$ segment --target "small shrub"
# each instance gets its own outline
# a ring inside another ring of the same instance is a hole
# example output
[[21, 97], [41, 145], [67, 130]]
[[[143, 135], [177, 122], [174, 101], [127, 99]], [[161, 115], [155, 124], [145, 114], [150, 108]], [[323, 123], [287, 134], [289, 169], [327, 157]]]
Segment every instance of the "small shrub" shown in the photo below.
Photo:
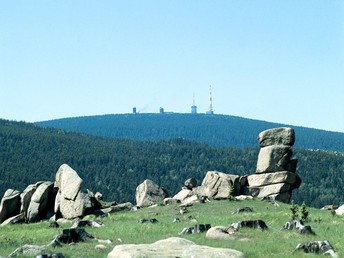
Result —
[[306, 222], [308, 219], [309, 211], [308, 211], [305, 203], [303, 202], [301, 206], [299, 208], [298, 206], [299, 214], [299, 215], [301, 222]]
[[228, 188], [228, 199], [229, 201], [233, 201], [234, 199], [234, 188], [231, 184]]
[[308, 221], [309, 212], [305, 203], [303, 202], [301, 206], [298, 205], [293, 202], [295, 201], [292, 200], [290, 208], [291, 214], [290, 212], [290, 216], [289, 214], [291, 220], [295, 220], [298, 219], [303, 223], [307, 221]]
[[292, 199], [290, 209], [291, 213], [290, 214], [290, 218], [291, 220], [295, 220], [299, 218], [298, 212], [299, 210], [299, 206], [297, 204], [296, 205]]

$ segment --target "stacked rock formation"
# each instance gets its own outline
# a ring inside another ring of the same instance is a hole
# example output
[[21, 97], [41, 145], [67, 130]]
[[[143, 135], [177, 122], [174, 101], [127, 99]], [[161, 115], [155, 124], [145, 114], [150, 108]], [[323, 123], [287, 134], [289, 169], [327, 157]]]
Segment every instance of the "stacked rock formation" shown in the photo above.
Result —
[[256, 173], [247, 177], [247, 181], [248, 187], [246, 187], [246, 193], [256, 197], [270, 197], [276, 200], [284, 202], [289, 202], [292, 194], [292, 190], [298, 188], [301, 183], [301, 179], [296, 173], [297, 159], [291, 159], [292, 155], [292, 151], [291, 148], [295, 141], [295, 134], [293, 128], [282, 127], [266, 130], [259, 134], [258, 138], [260, 146], [260, 150], [257, 163]]

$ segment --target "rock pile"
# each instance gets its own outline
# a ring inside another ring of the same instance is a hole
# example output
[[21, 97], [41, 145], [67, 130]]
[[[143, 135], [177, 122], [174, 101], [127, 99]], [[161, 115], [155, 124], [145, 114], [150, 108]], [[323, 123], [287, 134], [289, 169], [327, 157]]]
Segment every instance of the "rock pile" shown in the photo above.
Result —
[[320, 240], [322, 241], [317, 241], [307, 242], [301, 243], [297, 245], [294, 251], [302, 250], [306, 253], [310, 253], [321, 254], [333, 257], [334, 258], [338, 257], [337, 253], [334, 250], [330, 243], [326, 240]]
[[247, 185], [244, 189], [245, 193], [257, 197], [270, 197], [273, 199], [284, 202], [289, 202], [292, 194], [292, 190], [298, 188], [301, 183], [301, 179], [296, 173], [297, 159], [291, 159], [292, 155], [292, 151], [291, 148], [295, 141], [295, 134], [293, 128], [281, 127], [282, 128], [277, 128], [266, 130], [260, 133], [258, 137], [260, 148], [257, 163], [256, 174], [247, 176]]
[[[227, 199], [230, 195], [237, 196], [241, 194], [242, 190], [242, 181], [246, 178], [241, 176], [229, 174], [217, 171], [208, 171], [200, 186], [195, 185], [194, 183], [193, 187], [188, 187], [184, 186], [180, 192], [173, 196], [173, 199], [180, 201], [184, 205], [197, 201], [201, 201], [203, 197], [203, 199], [208, 201], [208, 198], [217, 199]], [[190, 180], [188, 179], [186, 182]]]
[[311, 226], [307, 225], [303, 225], [303, 222], [299, 220], [294, 220], [286, 222], [282, 229], [285, 230], [296, 230], [301, 234], [310, 234], [315, 235], [315, 234], [312, 229]]
[[19, 223], [22, 222], [29, 223], [38, 221], [48, 219], [55, 215], [55, 219], [62, 217], [68, 219], [80, 217], [94, 212], [94, 208], [98, 205], [94, 198], [91, 198], [83, 187], [83, 181], [73, 169], [67, 165], [61, 165], [56, 174], [56, 182], [44, 181], [29, 185], [21, 194], [19, 191], [10, 189], [6, 191], [1, 201], [0, 208], [0, 225]]
[[200, 187], [196, 183], [190, 184], [191, 178], [184, 183], [182, 190], [173, 197], [184, 205], [195, 201], [199, 201], [202, 197], [217, 199], [236, 198], [242, 195], [257, 197], [267, 197], [273, 200], [285, 202], [289, 202], [292, 194], [292, 190], [298, 188], [301, 183], [301, 179], [296, 173], [297, 160], [292, 158], [292, 152], [291, 148], [295, 141], [295, 134], [292, 128], [281, 127], [267, 130], [260, 133], [258, 137], [259, 143], [261, 148], [258, 156], [256, 173], [251, 175], [245, 176], [234, 175], [216, 171], [208, 171]]

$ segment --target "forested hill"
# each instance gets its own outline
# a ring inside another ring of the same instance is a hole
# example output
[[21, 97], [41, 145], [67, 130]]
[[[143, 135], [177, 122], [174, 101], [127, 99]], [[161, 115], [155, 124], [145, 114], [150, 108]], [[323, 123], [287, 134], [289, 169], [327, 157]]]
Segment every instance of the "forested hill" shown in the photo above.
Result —
[[[76, 170], [84, 181], [86, 187], [92, 191], [98, 191], [102, 192], [106, 200], [121, 202], [129, 201], [134, 202], [135, 190], [138, 184], [149, 178], [168, 190], [170, 194], [175, 194], [187, 178], [195, 177], [200, 184], [206, 172], [210, 170], [217, 170], [226, 173], [241, 175], [254, 173], [258, 154], [258, 147], [244, 148], [217, 147], [182, 139], [177, 139], [162, 141], [138, 141], [119, 139], [104, 138], [75, 133], [67, 133], [62, 130], [43, 128], [29, 123], [0, 120], [0, 198], [8, 188], [23, 191], [27, 185], [44, 180], [54, 181], [55, 173], [61, 164], [66, 163]], [[293, 199], [299, 203], [305, 201], [308, 206], [320, 207], [326, 204], [342, 204], [344, 200], [343, 187], [344, 189], [344, 154], [339, 152], [307, 150], [296, 148], [293, 155], [299, 159], [297, 170], [303, 181], [302, 185], [293, 195]]]
[[[225, 115], [186, 114], [167, 113], [163, 114], [124, 114], [93, 116], [60, 119], [35, 123], [38, 125], [46, 127], [53, 127], [75, 132], [81, 132], [93, 135], [100, 136], [138, 140], [166, 140], [180, 137], [208, 144], [212, 146], [249, 147], [257, 147], [257, 135], [263, 130], [287, 125], [280, 124]], [[333, 132], [289, 125], [295, 129], [297, 139], [295, 146], [310, 149], [334, 150], [344, 152], [344, 133]]]

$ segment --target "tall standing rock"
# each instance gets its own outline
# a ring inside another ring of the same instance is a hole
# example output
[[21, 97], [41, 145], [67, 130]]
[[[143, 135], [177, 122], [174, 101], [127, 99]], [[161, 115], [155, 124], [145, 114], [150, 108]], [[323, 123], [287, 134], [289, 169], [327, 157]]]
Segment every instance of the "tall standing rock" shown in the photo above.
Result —
[[53, 191], [54, 184], [55, 183], [47, 181], [49, 182], [44, 182], [37, 187], [36, 191], [32, 195], [30, 203], [26, 212], [26, 216], [27, 222], [31, 223], [32, 222], [36, 222], [42, 219], [48, 219], [53, 213], [54, 206], [52, 205], [55, 201], [55, 197]]
[[20, 210], [20, 192], [16, 190], [10, 189], [8, 189], [4, 194], [0, 204], [0, 224], [7, 219], [11, 217], [19, 214]]
[[83, 181], [79, 176], [75, 170], [74, 170], [66, 164], [62, 164], [56, 174], [55, 179], [56, 184], [59, 189], [61, 194], [63, 198], [70, 200], [75, 200], [76, 197], [80, 190]]
[[289, 202], [292, 194], [292, 190], [299, 187], [301, 183], [301, 178], [296, 173], [297, 160], [291, 159], [292, 155], [292, 151], [291, 148], [295, 142], [295, 133], [292, 128], [284, 127], [279, 128], [275, 128], [263, 131], [258, 136], [258, 140], [261, 148], [258, 156], [256, 174], [248, 176], [247, 179], [248, 186], [245, 190], [246, 193], [255, 196], [262, 197], [266, 197], [268, 196], [283, 202]]
[[60, 212], [63, 217], [67, 219], [70, 219], [86, 215], [86, 210], [92, 207], [92, 202], [86, 191], [82, 189], [83, 184], [83, 180], [79, 176], [75, 170], [74, 170], [66, 164], [61, 165], [56, 174], [56, 185], [59, 189], [56, 197], [55, 204], [55, 213]]
[[20, 212], [23, 212], [24, 214], [25, 219], [27, 222], [27, 211], [30, 205], [31, 201], [31, 199], [33, 195], [39, 186], [39, 185], [43, 183], [43, 181], [36, 182], [38, 183], [28, 185], [24, 191], [20, 194], [21, 201], [21, 205]]
[[142, 207], [147, 207], [157, 203], [164, 200], [167, 196], [166, 191], [152, 181], [148, 179], [147, 178], [144, 182], [139, 185], [136, 189], [136, 194], [135, 194], [137, 206]]

